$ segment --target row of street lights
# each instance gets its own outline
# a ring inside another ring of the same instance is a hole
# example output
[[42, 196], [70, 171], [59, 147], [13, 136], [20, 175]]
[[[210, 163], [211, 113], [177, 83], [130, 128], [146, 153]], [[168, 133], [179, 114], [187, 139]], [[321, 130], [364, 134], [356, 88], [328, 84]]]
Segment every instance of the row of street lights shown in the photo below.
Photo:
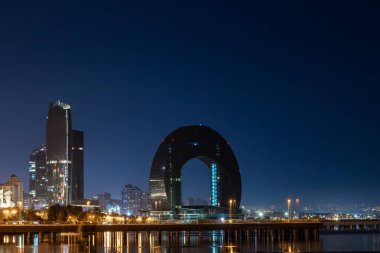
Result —
[[[292, 217], [292, 213], [291, 204], [292, 202], [291, 198], [289, 198], [287, 199], [288, 213], [288, 222]], [[298, 210], [300, 206], [300, 202], [299, 198], [296, 198], [296, 208], [297, 212], [300, 211]], [[299, 215], [298, 213], [297, 215]], [[298, 216], [297, 218], [299, 218]]]

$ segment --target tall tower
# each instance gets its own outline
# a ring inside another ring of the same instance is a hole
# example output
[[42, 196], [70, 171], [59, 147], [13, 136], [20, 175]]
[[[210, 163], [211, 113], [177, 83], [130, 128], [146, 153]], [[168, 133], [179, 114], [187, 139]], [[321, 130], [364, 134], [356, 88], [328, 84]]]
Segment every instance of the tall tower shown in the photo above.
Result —
[[72, 165], [72, 133], [71, 110], [69, 105], [58, 100], [51, 103], [49, 109], [46, 130], [47, 167], [48, 188], [47, 186], [49, 203], [71, 204], [72, 170], [71, 172]]
[[73, 130], [72, 133], [73, 140], [72, 153], [72, 199], [73, 201], [80, 200], [84, 198], [84, 142], [83, 131]]
[[47, 190], [47, 186], [46, 155], [46, 148], [44, 145], [32, 151], [29, 158], [29, 195], [34, 199], [42, 199], [47, 200], [47, 196], [46, 194]]

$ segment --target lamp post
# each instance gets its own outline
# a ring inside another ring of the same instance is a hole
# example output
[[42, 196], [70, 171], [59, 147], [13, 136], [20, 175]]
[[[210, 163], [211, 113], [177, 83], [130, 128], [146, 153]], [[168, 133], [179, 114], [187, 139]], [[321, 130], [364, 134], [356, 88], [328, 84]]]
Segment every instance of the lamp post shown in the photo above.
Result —
[[290, 221], [291, 215], [291, 199], [289, 198], [287, 199], [288, 209], [288, 221]]
[[232, 219], [233, 217], [233, 210], [235, 209], [236, 205], [236, 200], [234, 199], [230, 199], [229, 202], [229, 218]]
[[233, 216], [235, 216], [236, 210], [236, 201], [237, 200], [233, 199], [233, 209], [232, 207], [233, 212]]
[[19, 215], [18, 219], [21, 220], [22, 220], [22, 215], [23, 207], [22, 203], [23, 204], [20, 200], [19, 202], [18, 200], [17, 205], [19, 213]]
[[230, 199], [229, 202], [229, 219], [233, 218], [232, 217], [232, 199]]

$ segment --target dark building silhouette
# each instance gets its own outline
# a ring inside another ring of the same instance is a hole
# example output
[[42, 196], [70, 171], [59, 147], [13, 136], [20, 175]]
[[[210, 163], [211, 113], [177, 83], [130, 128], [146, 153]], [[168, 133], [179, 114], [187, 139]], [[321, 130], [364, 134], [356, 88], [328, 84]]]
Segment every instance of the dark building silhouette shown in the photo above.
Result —
[[58, 100], [50, 104], [48, 115], [46, 131], [47, 164], [48, 186], [49, 202], [52, 203], [71, 204], [71, 178], [72, 154], [71, 150], [72, 144], [72, 131], [71, 112], [70, 105], [64, 103]]
[[32, 151], [29, 158], [29, 194], [32, 200], [47, 200], [47, 179], [46, 160], [47, 162], [46, 155], [46, 148], [44, 145]]
[[46, 131], [47, 171], [47, 177], [48, 181], [47, 188], [48, 199], [49, 203], [71, 204], [72, 199], [73, 200], [83, 199], [83, 132], [74, 130], [72, 130], [71, 107], [59, 100], [51, 103], [49, 107]]
[[241, 196], [241, 177], [237, 161], [231, 148], [222, 136], [210, 128], [205, 126], [185, 126], [177, 129], [171, 133], [163, 140], [156, 153], [152, 163], [150, 177], [150, 192], [153, 210], [158, 211], [175, 211], [182, 207], [182, 181], [181, 170], [185, 163], [194, 158], [199, 159], [207, 165], [211, 173], [211, 206], [222, 209], [226, 212], [231, 211], [235, 212], [239, 208]]
[[75, 200], [80, 200], [84, 198], [84, 140], [83, 131], [73, 130], [72, 133], [73, 140], [72, 153], [72, 200], [77, 201]]

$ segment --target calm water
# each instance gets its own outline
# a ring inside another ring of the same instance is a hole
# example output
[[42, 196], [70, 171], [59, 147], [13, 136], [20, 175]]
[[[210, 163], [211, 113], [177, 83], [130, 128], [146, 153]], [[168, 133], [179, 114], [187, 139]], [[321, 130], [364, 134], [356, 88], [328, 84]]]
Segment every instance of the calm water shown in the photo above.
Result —
[[106, 233], [88, 236], [62, 236], [57, 238], [56, 243], [49, 242], [49, 238], [45, 238], [42, 242], [37, 236], [26, 241], [23, 236], [15, 235], [4, 236], [3, 241], [0, 245], [0, 253], [15, 253], [19, 252], [42, 253], [94, 252], [104, 253], [155, 252], [199, 252], [204, 253], [209, 252], [213, 253], [220, 252], [324, 252], [345, 251], [349, 252], [358, 251], [380, 251], [380, 234], [337, 234], [321, 235], [319, 241], [289, 242], [267, 241], [260, 241], [254, 240], [238, 242], [224, 242], [223, 237], [217, 233], [210, 233], [199, 239], [195, 234], [190, 237], [180, 236], [178, 241], [170, 240], [168, 236], [164, 236], [161, 243], [155, 233], [148, 237], [146, 234], [138, 234], [136, 240], [131, 232], [124, 239], [122, 233]]

